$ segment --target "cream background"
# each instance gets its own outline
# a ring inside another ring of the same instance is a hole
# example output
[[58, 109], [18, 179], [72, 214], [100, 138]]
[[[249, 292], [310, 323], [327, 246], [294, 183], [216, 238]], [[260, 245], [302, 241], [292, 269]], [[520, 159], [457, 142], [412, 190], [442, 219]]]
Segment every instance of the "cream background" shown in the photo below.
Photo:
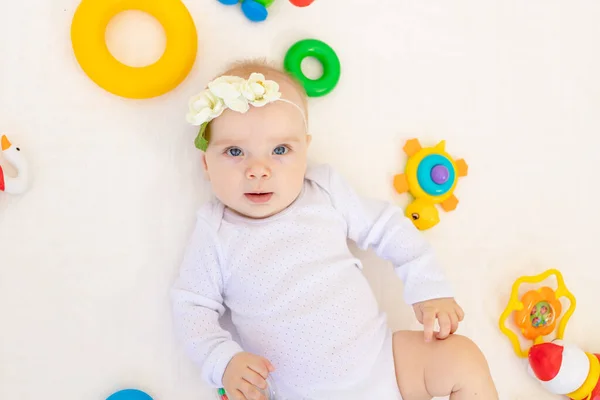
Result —
[[[445, 138], [450, 154], [467, 159], [470, 174], [458, 185], [459, 209], [442, 215], [442, 224], [425, 233], [437, 249], [468, 316], [458, 332], [472, 337], [487, 355], [502, 400], [554, 399], [529, 377], [496, 325], [512, 284], [519, 275], [538, 273], [550, 267], [560, 268], [579, 305], [567, 331], [567, 339], [589, 350], [600, 351], [595, 329], [600, 329], [595, 291], [600, 283], [597, 271], [600, 214], [597, 203], [600, 87], [598, 50], [600, 2], [577, 0], [484, 1], [318, 0], [305, 10], [277, 0], [266, 23], [250, 24], [238, 9], [225, 7], [214, 0], [185, 1], [196, 22], [199, 35], [199, 54], [193, 71], [179, 88], [155, 100], [134, 101], [118, 98], [100, 89], [81, 72], [70, 49], [69, 28], [78, 0], [0, 2], [0, 129], [24, 149], [32, 169], [31, 191], [19, 197], [0, 193], [0, 398], [16, 400], [58, 399], [62, 400], [103, 399], [118, 389], [137, 386], [160, 400], [212, 399], [173, 338], [167, 294], [192, 225], [194, 210], [206, 197], [198, 153], [193, 146], [194, 131], [184, 121], [187, 99], [226, 63], [236, 58], [266, 56], [280, 63], [289, 45], [308, 36], [331, 43], [341, 59], [343, 71], [339, 86], [329, 96], [310, 100], [314, 161], [333, 163], [360, 191], [404, 205], [408, 198], [394, 193], [390, 183], [393, 175], [403, 170], [405, 157], [401, 149], [405, 140], [416, 136], [427, 146]], [[161, 54], [164, 37], [155, 23], [134, 13], [111, 24], [108, 43], [128, 63], [144, 63]], [[401, 302], [401, 284], [392, 277], [389, 266], [366, 253], [367, 274], [395, 329], [419, 329], [408, 307]]]

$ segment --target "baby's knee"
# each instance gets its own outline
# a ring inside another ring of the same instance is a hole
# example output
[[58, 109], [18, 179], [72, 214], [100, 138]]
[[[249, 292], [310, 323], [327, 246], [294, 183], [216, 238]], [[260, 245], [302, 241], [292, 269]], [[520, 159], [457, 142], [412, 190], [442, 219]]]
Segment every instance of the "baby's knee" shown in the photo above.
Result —
[[468, 374], [476, 374], [487, 373], [488, 368], [487, 361], [481, 350], [472, 340], [465, 336], [454, 334], [447, 338], [445, 341], [447, 341], [445, 351], [447, 351], [446, 357], [454, 361], [453, 364], [453, 368], [457, 368], [458, 370]]
[[[397, 382], [404, 399], [421, 399], [435, 397], [443, 397], [462, 390], [473, 390], [479, 393], [490, 393], [493, 386], [486, 360], [478, 346], [470, 339], [464, 336], [454, 334], [443, 340], [437, 340], [427, 343], [423, 340], [423, 332], [404, 331], [394, 333], [394, 347]], [[490, 396], [480, 398], [491, 399], [498, 399]], [[456, 396], [456, 398], [471, 398]]]

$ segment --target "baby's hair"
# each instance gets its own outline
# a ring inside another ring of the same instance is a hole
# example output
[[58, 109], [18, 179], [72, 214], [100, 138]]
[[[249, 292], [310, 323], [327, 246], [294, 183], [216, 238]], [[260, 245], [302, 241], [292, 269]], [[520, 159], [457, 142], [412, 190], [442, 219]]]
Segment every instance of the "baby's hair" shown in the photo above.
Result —
[[[274, 75], [286, 80], [296, 89], [302, 100], [301, 106], [304, 111], [306, 119], [308, 120], [308, 101], [306, 92], [299, 80], [298, 80], [292, 75], [282, 69], [277, 67], [273, 62], [269, 62], [264, 58], [253, 58], [255, 59], [239, 60], [228, 65], [226, 69], [214, 78], [225, 75], [232, 75], [241, 77], [247, 79], [252, 72], [262, 73], [266, 75]], [[210, 141], [211, 125], [210, 121], [207, 125], [205, 133], [205, 138]], [[277, 77], [273, 80], [277, 81]]]

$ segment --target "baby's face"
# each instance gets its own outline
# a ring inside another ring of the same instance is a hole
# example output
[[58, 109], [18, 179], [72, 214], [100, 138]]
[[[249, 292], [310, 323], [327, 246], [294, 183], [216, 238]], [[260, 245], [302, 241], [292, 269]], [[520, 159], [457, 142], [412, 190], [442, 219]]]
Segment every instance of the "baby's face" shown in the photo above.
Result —
[[[211, 122], [210, 142], [204, 157], [204, 165], [214, 193], [226, 206], [242, 215], [254, 218], [263, 218], [271, 216], [285, 209], [297, 198], [301, 191], [307, 166], [307, 149], [310, 142], [302, 113], [294, 106], [284, 102], [279, 101], [260, 107], [251, 106], [249, 111], [244, 114], [228, 110]], [[302, 99], [293, 85], [284, 80], [266, 77], [275, 80], [279, 83], [282, 97], [301, 105]]]

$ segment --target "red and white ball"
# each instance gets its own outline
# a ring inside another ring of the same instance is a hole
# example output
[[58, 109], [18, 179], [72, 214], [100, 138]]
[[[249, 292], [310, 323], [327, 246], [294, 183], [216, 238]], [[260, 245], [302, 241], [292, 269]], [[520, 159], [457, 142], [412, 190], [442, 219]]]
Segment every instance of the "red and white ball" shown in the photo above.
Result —
[[541, 383], [544, 388], [553, 394], [565, 395], [578, 389], [582, 386], [589, 374], [590, 370], [590, 362], [588, 357], [585, 352], [578, 347], [573, 345], [563, 343], [557, 340], [557, 341], [535, 345], [529, 351], [529, 361], [528, 372]]

